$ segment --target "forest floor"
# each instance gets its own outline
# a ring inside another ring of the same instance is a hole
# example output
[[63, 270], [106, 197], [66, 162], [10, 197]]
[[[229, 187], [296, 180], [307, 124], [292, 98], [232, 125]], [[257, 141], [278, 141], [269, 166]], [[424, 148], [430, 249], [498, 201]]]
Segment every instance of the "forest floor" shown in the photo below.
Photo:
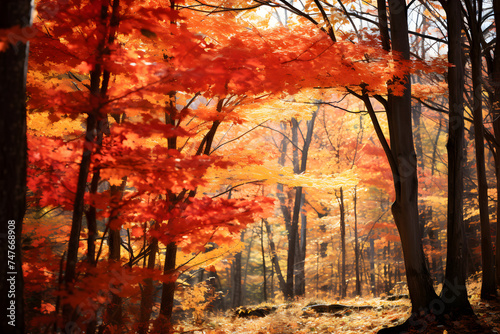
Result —
[[[224, 313], [214, 314], [208, 316], [196, 324], [186, 319], [176, 327], [176, 333], [209, 334], [269, 334], [342, 333], [374, 333], [383, 328], [401, 324], [408, 318], [411, 305], [408, 299], [389, 301], [383, 298], [358, 298], [331, 301], [308, 299], [302, 300], [279, 307], [268, 315], [263, 317], [236, 317], [231, 310]], [[480, 300], [480, 284], [476, 282], [469, 285], [468, 290], [470, 297], [471, 304], [480, 323], [490, 328], [493, 333], [500, 333], [500, 301], [485, 302]], [[371, 309], [347, 309], [333, 314], [329, 313], [317, 313], [312, 310], [304, 310], [305, 306], [315, 304], [338, 304], [354, 306], [370, 305]], [[427, 333], [485, 333], [483, 331], [470, 328], [464, 329], [464, 323], [452, 323], [450, 327], [439, 326], [431, 331], [419, 331]], [[274, 306], [269, 304], [262, 304], [258, 306]]]

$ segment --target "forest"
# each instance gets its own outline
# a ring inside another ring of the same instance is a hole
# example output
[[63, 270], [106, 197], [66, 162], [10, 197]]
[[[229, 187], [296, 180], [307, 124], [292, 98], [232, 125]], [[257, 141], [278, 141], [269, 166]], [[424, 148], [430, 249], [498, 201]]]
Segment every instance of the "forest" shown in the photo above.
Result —
[[500, 0], [141, 0], [4, 0], [0, 2], [0, 296], [1, 333], [107, 333], [254, 333], [500, 333], [500, 229], [498, 200], [500, 191], [500, 49], [496, 43], [496, 28], [500, 23]]

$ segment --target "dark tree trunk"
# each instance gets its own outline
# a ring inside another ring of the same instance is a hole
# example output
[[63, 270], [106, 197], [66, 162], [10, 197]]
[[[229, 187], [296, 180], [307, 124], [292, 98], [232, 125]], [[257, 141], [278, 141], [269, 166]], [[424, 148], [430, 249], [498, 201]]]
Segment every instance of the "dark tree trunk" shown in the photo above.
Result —
[[[91, 205], [85, 213], [86, 217], [88, 231], [87, 250], [87, 260], [89, 264], [95, 267], [97, 263], [96, 254], [96, 244], [95, 244], [97, 236], [97, 211], [95, 206]], [[100, 169], [97, 169], [94, 173], [92, 178], [90, 190], [90, 194], [96, 194], [98, 189], [98, 184], [100, 180]]]
[[[121, 186], [111, 186], [110, 192], [111, 202], [113, 206], [108, 223], [109, 231], [108, 241], [109, 249], [109, 260], [119, 264], [121, 257], [121, 238], [120, 234], [121, 228], [115, 228], [113, 225], [113, 221], [118, 218], [119, 207], [118, 206], [124, 192], [126, 183], [126, 179], [123, 179]], [[109, 324], [115, 326], [119, 332], [122, 330], [123, 322], [123, 312], [122, 299], [116, 292], [123, 288], [119, 285], [111, 284], [111, 291], [112, 299], [107, 308], [108, 318]]]
[[283, 294], [285, 294], [286, 287], [286, 283], [283, 276], [281, 268], [279, 263], [279, 259], [277, 255], [276, 248], [273, 239], [271, 227], [267, 221], [268, 220], [264, 220], [268, 236], [269, 243], [271, 254], [271, 260], [275, 269], [278, 280], [279, 287]]
[[474, 130], [478, 192], [478, 199], [480, 216], [481, 234], [481, 244], [482, 266], [483, 274], [482, 278], [481, 299], [492, 299], [496, 294], [495, 271], [488, 211], [488, 186], [486, 177], [484, 143], [484, 131], [482, 111], [482, 64], [480, 39], [482, 34], [480, 23], [477, 21], [475, 8], [470, 1], [466, 1], [469, 14], [469, 19], [471, 23], [471, 60], [473, 91], [473, 108]]
[[[295, 194], [294, 207], [291, 224], [289, 232], [289, 244], [287, 264], [287, 278], [286, 283], [285, 298], [289, 300], [294, 297], [294, 276], [296, 261], [296, 251], [299, 245], [298, 226], [299, 219], [302, 206], [302, 187], [295, 187]], [[309, 148], [312, 141], [312, 137], [317, 111], [314, 112], [311, 120], [307, 122], [307, 132], [301, 156], [300, 163], [294, 157], [294, 172], [298, 174], [302, 173], [306, 171], [308, 154]], [[298, 128], [299, 126], [297, 120], [293, 118], [292, 121], [292, 140], [294, 143], [298, 143]], [[297, 150], [294, 145], [294, 155]]]
[[[26, 205], [26, 176], [27, 156], [26, 121], [26, 81], [28, 50], [28, 45], [21, 42], [16, 34], [10, 34], [7, 40], [12, 43], [5, 51], [0, 52], [0, 188], [0, 261], [1, 265], [0, 274], [0, 306], [4, 314], [0, 322], [3, 333], [24, 333], [25, 329], [24, 288], [21, 251], [22, 226]], [[18, 25], [22, 27], [28, 27], [31, 23], [31, 1], [21, 0], [7, 0], [0, 3], [0, 29], [8, 29]], [[24, 32], [28, 33], [30, 28], [25, 28]]]
[[340, 191], [340, 197], [336, 197], [339, 203], [340, 217], [340, 221], [341, 255], [341, 262], [340, 285], [340, 294], [341, 298], [345, 298], [347, 289], [346, 278], [346, 256], [345, 233], [345, 210], [343, 193], [343, 189], [341, 186]]
[[[235, 256], [232, 266], [231, 275], [231, 303], [232, 309], [242, 305], [242, 273], [241, 268], [242, 270], [242, 252], [238, 252]], [[244, 240], [244, 231], [242, 231], [240, 239], [242, 243]]]
[[[388, 108], [387, 112], [390, 137], [390, 149], [392, 156], [388, 157], [392, 162], [393, 166], [392, 170], [396, 194], [396, 199], [392, 206], [392, 211], [401, 239], [409, 292], [412, 304], [412, 313], [417, 314], [422, 310], [429, 310], [431, 303], [438, 298], [433, 288], [432, 282], [423, 251], [421, 230], [418, 218], [418, 183], [416, 167], [416, 158], [413, 141], [411, 118], [411, 85], [409, 75], [393, 80], [403, 80], [405, 84], [405, 91], [403, 96], [397, 96], [389, 95]], [[406, 2], [403, 0], [389, 1], [391, 25], [391, 38], [393, 50], [401, 53], [403, 59], [409, 59], [409, 47]]]
[[[494, 56], [494, 66], [492, 76], [492, 82], [494, 90], [493, 103], [492, 102], [493, 110], [493, 123], [494, 133], [497, 143], [500, 143], [500, 47], [498, 42], [495, 47]], [[495, 154], [496, 187], [497, 197], [497, 208], [496, 216], [497, 220], [496, 231], [496, 276], [497, 286], [500, 287], [500, 147], [496, 145]], [[500, 0], [494, 0], [493, 4], [495, 19], [495, 27], [500, 30]]]
[[264, 226], [264, 222], [262, 219], [261, 224], [260, 236], [261, 244], [261, 251], [262, 261], [263, 281], [263, 298], [264, 302], [267, 302], [267, 288], [266, 267], [265, 255], [264, 242], [264, 229], [263, 224]]
[[[307, 243], [307, 217], [302, 209], [300, 216], [301, 224], [299, 253], [297, 266], [296, 279], [296, 287], [295, 296], [305, 296], [305, 288], [306, 284], [305, 275], [305, 263]], [[301, 208], [305, 207], [304, 206], [305, 200], [305, 193], [302, 194]]]
[[[288, 237], [288, 245], [287, 268], [285, 298], [290, 301], [294, 296], [294, 285], [296, 258], [298, 254], [298, 245], [299, 241], [298, 232], [298, 224], [300, 215], [302, 194], [302, 187], [295, 187], [295, 196], [293, 209]], [[298, 174], [300, 171], [298, 152], [298, 131], [299, 125], [296, 119], [292, 117], [292, 145], [293, 143], [292, 160], [294, 173]]]
[[462, 58], [461, 37], [462, 18], [461, 13], [461, 4], [457, 1], [449, 1], [446, 8], [448, 17], [448, 60], [454, 66], [449, 68], [448, 73], [449, 101], [449, 133], [447, 146], [448, 154], [448, 189], [447, 232], [447, 256], [445, 280], [441, 294], [442, 299], [453, 313], [473, 313], [468, 300], [466, 284], [466, 254], [467, 250], [463, 217], [463, 166], [464, 132], [463, 98], [464, 82], [464, 66]]
[[371, 292], [374, 297], [377, 295], [376, 292], [375, 272], [375, 258], [374, 241], [371, 237], [369, 241], [370, 243], [369, 253], [370, 255], [370, 278]]
[[357, 217], [357, 190], [355, 186], [354, 191], [354, 232], [355, 244], [354, 248], [355, 254], [355, 270], [356, 274], [355, 293], [356, 296], [361, 296], [361, 284], [360, 273], [359, 256], [360, 258], [359, 249], [358, 238]]
[[171, 324], [174, 303], [174, 299], [177, 275], [176, 268], [176, 264], [177, 246], [175, 242], [170, 242], [167, 246], [164, 265], [164, 275], [169, 276], [169, 281], [162, 284], [161, 306], [160, 306], [158, 326], [156, 329], [157, 332], [166, 333], [171, 333], [172, 329]]
[[248, 274], [250, 259], [251, 258], [252, 246], [254, 240], [255, 230], [252, 230], [252, 234], [250, 238], [250, 241], [248, 246], [248, 250], [245, 262], [245, 269], [243, 275], [243, 280], [241, 292], [242, 296], [241, 297], [241, 303], [245, 305], [246, 291]]
[[[140, 334], [144, 334], [148, 332], [149, 324], [150, 319], [152, 311], [154, 296], [154, 286], [152, 278], [148, 278], [144, 280], [144, 284], [141, 298], [140, 315], [140, 322], [138, 332]], [[156, 254], [158, 250], [158, 240], [155, 238], [153, 238], [149, 246], [149, 252], [147, 266], [148, 269], [152, 270], [155, 268], [156, 258]]]
[[[94, 150], [94, 146], [97, 150], [101, 146], [103, 131], [108, 120], [102, 116], [98, 106], [88, 113], [87, 120], [84, 146], [81, 159], [73, 208], [73, 212], [70, 235], [68, 243], [67, 259], [64, 277], [64, 289], [70, 294], [76, 275], [76, 266], [78, 259], [79, 241], [84, 210], [84, 199], [91, 160]], [[103, 98], [106, 97], [110, 76], [110, 72], [102, 69], [102, 56], [106, 51], [105, 49], [114, 43], [115, 35], [117, 26], [120, 22], [117, 16], [119, 8], [119, 0], [113, 0], [111, 14], [110, 16], [108, 5], [102, 5], [101, 16], [96, 20], [105, 27], [109, 22], [113, 29], [109, 29], [107, 36], [103, 35], [96, 50], [97, 54], [97, 62], [90, 74], [90, 93], [95, 97]], [[69, 304], [64, 304], [63, 309], [63, 329], [67, 334], [77, 330], [75, 321], [78, 316]]]

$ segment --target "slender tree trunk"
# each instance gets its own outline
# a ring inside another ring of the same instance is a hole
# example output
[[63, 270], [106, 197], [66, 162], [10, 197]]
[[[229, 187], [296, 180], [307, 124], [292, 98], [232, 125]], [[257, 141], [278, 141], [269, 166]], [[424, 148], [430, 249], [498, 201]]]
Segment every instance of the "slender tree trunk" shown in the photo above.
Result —
[[359, 260], [360, 256], [359, 251], [358, 237], [357, 216], [357, 190], [355, 186], [354, 191], [354, 232], [355, 244], [354, 248], [355, 252], [355, 270], [356, 274], [355, 295], [357, 296], [361, 296], [361, 288], [360, 269]]
[[255, 230], [252, 229], [252, 234], [250, 238], [247, 255], [245, 263], [245, 270], [243, 276], [243, 283], [241, 291], [242, 294], [241, 301], [242, 304], [245, 304], [246, 293], [247, 281], [249, 265], [251, 256], [252, 248], [253, 243], [255, 234]]
[[[242, 265], [242, 252], [238, 252], [235, 256], [232, 266], [231, 279], [231, 303], [232, 309], [242, 305], [242, 271], [241, 273]], [[242, 243], [244, 240], [244, 230], [239, 238]]]
[[[287, 266], [287, 274], [285, 298], [289, 300], [294, 297], [294, 278], [296, 249], [298, 246], [298, 224], [302, 203], [302, 187], [295, 187], [295, 194], [294, 207], [289, 235], [289, 244]], [[300, 162], [300, 167], [298, 162], [294, 157], [294, 173], [302, 173], [306, 171], [307, 161], [309, 148], [312, 141], [312, 137], [315, 121], [319, 108], [314, 112], [311, 120], [307, 122], [307, 132], [302, 151]], [[292, 120], [292, 140], [294, 143], [298, 143], [298, 128], [299, 126], [297, 121], [294, 117]], [[294, 146], [294, 153], [298, 150]], [[298, 165], [300, 168], [297, 169]]]
[[286, 283], [284, 279], [282, 271], [279, 263], [279, 259], [277, 255], [276, 248], [273, 239], [271, 227], [267, 221], [268, 220], [264, 220], [268, 236], [269, 244], [271, 252], [271, 260], [274, 266], [278, 280], [279, 287], [283, 294], [285, 294], [286, 288]]
[[462, 25], [461, 4], [457, 1], [449, 1], [447, 6], [449, 47], [448, 52], [448, 59], [454, 66], [449, 68], [448, 73], [449, 101], [449, 133], [447, 146], [448, 154], [448, 189], [447, 232], [447, 256], [445, 280], [441, 294], [442, 299], [448, 306], [453, 313], [473, 313], [468, 300], [466, 284], [466, 254], [467, 250], [463, 217], [463, 161], [464, 139], [463, 93], [464, 85], [464, 74], [461, 43], [461, 29]]
[[[500, 46], [497, 42], [495, 46], [494, 57], [494, 63], [492, 77], [492, 82], [494, 90], [492, 107], [493, 105], [493, 123], [494, 135], [498, 144], [500, 141]], [[496, 187], [497, 197], [497, 210], [496, 214], [497, 220], [496, 231], [496, 278], [497, 286], [500, 287], [500, 147], [496, 145], [495, 154]], [[495, 19], [495, 26], [498, 31], [500, 28], [500, 0], [494, 0], [493, 4]]]
[[376, 297], [377, 296], [376, 291], [375, 272], [375, 256], [374, 241], [371, 237], [369, 241], [370, 243], [370, 276], [371, 292], [374, 297]]
[[[297, 277], [298, 277], [297, 284], [298, 287], [296, 295], [299, 296], [305, 296], [306, 279], [305, 276], [305, 267], [307, 244], [307, 215], [301, 210], [301, 222], [300, 245], [300, 255], [299, 259]], [[302, 198], [302, 202], [301, 206], [303, 210], [305, 200], [305, 195], [303, 192]]]
[[[67, 259], [64, 278], [65, 290], [70, 294], [76, 275], [76, 266], [78, 259], [79, 240], [80, 236], [82, 220], [82, 216], [84, 212], [84, 198], [92, 153], [92, 149], [97, 139], [94, 134], [94, 130], [98, 132], [96, 116], [89, 114], [87, 120], [87, 126], [85, 140], [86, 144], [84, 146], [82, 157], [80, 164], [76, 195], [74, 201], [73, 214], [70, 235], [68, 244]], [[73, 326], [76, 326], [73, 321], [73, 310], [71, 306], [63, 302], [63, 328], [65, 332], [69, 334], [76, 330]]]
[[262, 220], [261, 223], [260, 237], [261, 245], [262, 266], [263, 276], [263, 296], [264, 302], [267, 302], [267, 289], [266, 268], [265, 254], [264, 245], [264, 230], [263, 226], [264, 224], [264, 220]]
[[[294, 296], [294, 283], [296, 259], [299, 238], [298, 235], [298, 225], [301, 207], [302, 191], [302, 187], [295, 187], [295, 195], [293, 211], [291, 218], [291, 222], [288, 237], [288, 246], [287, 271], [285, 298], [290, 301]], [[299, 125], [296, 119], [292, 117], [292, 140], [293, 146], [292, 157], [293, 169], [295, 174], [300, 173], [299, 159], [298, 154], [298, 129]]]
[[496, 297], [496, 289], [493, 253], [488, 211], [488, 186], [486, 177], [484, 143], [484, 133], [482, 109], [482, 89], [481, 48], [480, 43], [481, 27], [476, 18], [476, 13], [472, 8], [470, 2], [466, 1], [471, 22], [471, 35], [472, 39], [471, 48], [471, 58], [473, 93], [473, 110], [476, 165], [478, 188], [478, 197], [481, 231], [481, 243], [482, 265], [483, 272], [481, 294], [481, 299], [490, 299]]
[[162, 289], [161, 304], [159, 314], [159, 325], [156, 330], [157, 332], [166, 333], [171, 333], [172, 331], [171, 321], [173, 312], [175, 290], [177, 277], [176, 264], [177, 246], [175, 242], [170, 242], [167, 246], [164, 265], [164, 275], [169, 276], [169, 281], [162, 283]]
[[[13, 33], [8, 35], [8, 41], [12, 43], [0, 55], [0, 105], [2, 109], [0, 116], [0, 263], [0, 306], [4, 315], [0, 321], [0, 327], [3, 333], [24, 333], [25, 329], [24, 288], [21, 251], [22, 225], [26, 207], [26, 178], [27, 156], [26, 121], [26, 81], [28, 50], [28, 45], [19, 41], [19, 36]], [[8, 0], [0, 2], [0, 29], [8, 29], [17, 26], [26, 27], [31, 24], [31, 1], [21, 0]], [[23, 30], [26, 34], [30, 30]]]
[[[121, 185], [117, 186], [111, 186], [110, 193], [112, 206], [114, 206], [110, 215], [109, 222], [108, 221], [109, 229], [108, 243], [109, 245], [109, 260], [118, 264], [120, 264], [121, 256], [121, 238], [120, 234], [121, 228], [117, 228], [113, 226], [114, 222], [118, 217], [118, 213], [119, 207], [117, 206], [123, 195], [126, 183], [126, 179], [124, 178]], [[122, 299], [116, 292], [121, 290], [122, 286], [112, 284], [111, 294], [113, 298], [107, 308], [108, 318], [109, 324], [115, 326], [120, 333], [123, 326], [123, 310]]]
[[[85, 212], [87, 224], [88, 231], [87, 250], [87, 260], [89, 264], [95, 267], [97, 263], [96, 260], [96, 244], [95, 244], [97, 236], [97, 211], [95, 206], [91, 205], [89, 209]], [[100, 169], [98, 168], [94, 173], [92, 178], [90, 190], [90, 194], [96, 194], [98, 189], [98, 184], [100, 180]]]
[[343, 193], [343, 189], [341, 186], [340, 191], [340, 197], [336, 197], [339, 204], [340, 218], [341, 255], [341, 263], [340, 284], [340, 292], [341, 298], [345, 298], [346, 296], [347, 285], [346, 284], [346, 256], [345, 233], [345, 210]]
[[[88, 113], [85, 137], [85, 142], [82, 154], [79, 171], [75, 198], [73, 208], [73, 212], [70, 236], [68, 243], [67, 259], [64, 278], [64, 289], [70, 294], [76, 275], [76, 265], [78, 260], [79, 240], [84, 210], [84, 198], [91, 160], [94, 150], [99, 148], [102, 142], [103, 131], [108, 119], [102, 116], [98, 106]], [[113, 0], [112, 5], [111, 16], [109, 12], [108, 4], [103, 4], [101, 11], [101, 15], [96, 22], [103, 27], [109, 23], [111, 29], [107, 31], [107, 35], [103, 35], [96, 50], [97, 54], [97, 61], [93, 69], [90, 73], [90, 92], [92, 96], [102, 98], [106, 97], [110, 76], [110, 72], [101, 68], [102, 56], [106, 52], [105, 47], [108, 47], [114, 43], [116, 29], [120, 21], [118, 17], [119, 4], [119, 0]], [[63, 305], [63, 329], [67, 334], [77, 330], [75, 321], [78, 316], [74, 311], [69, 303]]]
[[[140, 322], [138, 332], [138, 334], [144, 334], [148, 332], [149, 327], [149, 323], [152, 311], [154, 296], [154, 284], [152, 278], [148, 278], [144, 280], [144, 284], [142, 293], [140, 311]], [[155, 269], [156, 259], [156, 254], [158, 251], [158, 240], [155, 238], [153, 238], [149, 246], [149, 252], [147, 266], [148, 269], [153, 270]]]

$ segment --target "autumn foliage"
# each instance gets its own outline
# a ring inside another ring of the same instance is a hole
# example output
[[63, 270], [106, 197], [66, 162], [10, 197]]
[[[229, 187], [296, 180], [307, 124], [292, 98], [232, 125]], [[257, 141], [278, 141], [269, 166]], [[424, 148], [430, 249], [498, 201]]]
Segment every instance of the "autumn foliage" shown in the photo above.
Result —
[[[353, 262], [361, 260], [367, 284], [362, 294], [395, 293], [405, 274], [398, 234], [388, 214], [395, 195], [391, 170], [365, 108], [358, 97], [403, 96], [405, 75], [443, 74], [449, 66], [442, 58], [405, 60], [398, 52], [384, 51], [378, 31], [367, 28], [338, 34], [334, 42], [323, 27], [301, 18], [294, 24], [262, 27], [263, 14], [248, 10], [248, 16], [227, 10], [215, 10], [210, 15], [198, 9], [198, 1], [68, 0], [37, 0], [30, 47], [27, 88], [28, 128], [28, 212], [23, 233], [24, 267], [28, 327], [33, 332], [139, 333], [171, 332], [175, 312], [191, 312], [196, 323], [225, 296], [215, 294], [215, 284], [230, 285], [237, 257], [248, 251], [249, 285], [261, 274], [254, 255], [259, 253], [272, 269], [272, 280], [279, 264], [286, 268], [284, 245], [290, 246], [291, 216], [300, 217], [304, 231], [297, 243], [303, 242], [303, 272], [308, 281], [303, 294], [339, 294], [355, 285], [342, 278], [339, 222], [343, 216], [344, 260], [347, 255], [348, 276], [355, 276]], [[442, 152], [436, 150], [430, 167], [419, 166], [420, 202], [430, 216], [421, 227], [436, 234], [425, 243], [436, 278], [444, 255], [442, 225], [445, 172], [435, 156]], [[424, 146], [442, 145], [441, 120], [435, 111], [426, 111], [426, 126], [441, 125]], [[432, 85], [420, 84], [415, 91], [415, 97], [443, 97], [443, 83]], [[275, 281], [262, 290], [266, 300], [268, 289], [278, 301], [284, 296]], [[245, 6], [245, 1], [225, 1], [215, 7]], [[278, 251], [264, 250], [264, 237], [278, 245]], [[381, 131], [387, 135], [390, 125], [387, 119], [380, 117]], [[210, 280], [195, 286], [195, 277], [206, 274]], [[247, 299], [263, 301], [256, 292], [248, 292]], [[6, 47], [4, 33], [0, 31], [0, 50]], [[254, 242], [260, 232], [260, 251]], [[296, 197], [299, 187], [304, 197]], [[266, 283], [266, 263], [262, 275]]]

